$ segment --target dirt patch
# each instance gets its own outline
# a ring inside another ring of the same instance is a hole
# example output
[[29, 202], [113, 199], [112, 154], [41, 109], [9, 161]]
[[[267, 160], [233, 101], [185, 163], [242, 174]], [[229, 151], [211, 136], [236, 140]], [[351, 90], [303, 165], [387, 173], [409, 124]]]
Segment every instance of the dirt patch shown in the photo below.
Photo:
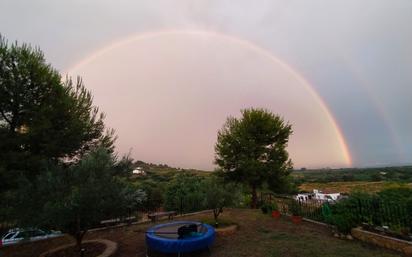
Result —
[[[83, 257], [95, 257], [103, 253], [106, 248], [106, 245], [101, 243], [95, 242], [90, 242], [86, 243], [82, 243], [82, 249], [84, 253]], [[76, 246], [71, 246], [66, 248], [46, 255], [45, 257], [79, 257], [80, 255], [79, 251]]]

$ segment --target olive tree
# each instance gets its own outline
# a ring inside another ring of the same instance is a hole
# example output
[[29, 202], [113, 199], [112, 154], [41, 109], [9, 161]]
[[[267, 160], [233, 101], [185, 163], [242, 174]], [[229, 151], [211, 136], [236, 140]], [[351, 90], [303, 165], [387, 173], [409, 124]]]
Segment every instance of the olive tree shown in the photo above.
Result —
[[223, 213], [223, 207], [229, 207], [235, 204], [236, 201], [239, 197], [239, 191], [234, 183], [225, 183], [221, 178], [214, 176], [211, 177], [203, 180], [202, 183], [201, 190], [203, 191], [204, 199], [204, 205], [203, 203], [205, 209], [212, 209], [214, 217], [216, 228], [219, 225], [218, 218], [221, 213]]
[[16, 216], [20, 226], [33, 226], [60, 230], [74, 237], [80, 251], [82, 239], [89, 229], [99, 225], [100, 221], [128, 215], [128, 209], [144, 201], [144, 194], [139, 191], [133, 193], [130, 188], [124, 189], [128, 186], [123, 180], [115, 175], [116, 158], [105, 148], [99, 148], [84, 156], [80, 162], [75, 165], [68, 167], [53, 164], [34, 181], [23, 181], [19, 190], [18, 206]]

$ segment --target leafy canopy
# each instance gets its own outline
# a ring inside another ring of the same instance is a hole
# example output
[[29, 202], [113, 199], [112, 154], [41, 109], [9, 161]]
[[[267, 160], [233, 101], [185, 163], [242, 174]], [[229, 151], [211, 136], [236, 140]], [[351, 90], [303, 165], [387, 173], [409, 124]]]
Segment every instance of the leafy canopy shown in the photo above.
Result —
[[214, 217], [216, 227], [218, 224], [218, 219], [219, 215], [223, 212], [223, 208], [233, 206], [240, 198], [240, 192], [234, 183], [226, 183], [219, 177], [215, 176], [211, 176], [211, 177], [204, 179], [201, 186], [204, 196], [203, 198], [204, 208], [213, 210]]
[[241, 111], [243, 117], [239, 118], [229, 117], [223, 127], [219, 132], [217, 142], [215, 146], [215, 162], [220, 168], [225, 178], [230, 181], [240, 182], [250, 186], [252, 190], [253, 204], [256, 205], [256, 189], [266, 184], [274, 191], [283, 191], [287, 182], [287, 178], [291, 171], [292, 167], [292, 163], [290, 159], [286, 148], [288, 143], [289, 137], [292, 133], [291, 125], [287, 123], [279, 116], [275, 115], [269, 111], [264, 109], [249, 108]]
[[43, 53], [37, 48], [33, 48], [28, 45], [8, 44], [0, 34], [0, 160], [6, 170], [10, 172], [24, 172], [26, 176], [37, 175], [41, 161], [47, 160], [72, 159], [76, 156], [79, 160], [81, 155], [102, 144], [109, 148], [113, 148], [113, 131], [106, 131], [103, 121], [105, 115], [100, 113], [97, 107], [93, 106], [91, 93], [86, 89], [80, 79], [75, 82], [68, 78], [63, 82], [59, 72], [46, 63]]
[[45, 163], [53, 162], [55, 164], [79, 161], [83, 155], [101, 146], [113, 151], [114, 134], [113, 130], [106, 130], [104, 123], [104, 116], [92, 102], [92, 95], [84, 86], [80, 79], [73, 81], [69, 78], [63, 81], [58, 71], [47, 63], [41, 50], [26, 44], [20, 45], [16, 43], [10, 44], [0, 35], [0, 202], [3, 207], [0, 211], [1, 218], [6, 219], [14, 203], [13, 199], [19, 186], [21, 180], [33, 181], [43, 171]]
[[131, 209], [136, 209], [145, 199], [145, 193], [129, 185], [121, 178], [116, 175], [116, 166], [118, 162], [112, 154], [104, 148], [98, 148], [88, 154], [78, 163], [68, 168], [53, 164], [49, 165], [47, 171], [38, 176], [35, 181], [21, 181], [16, 215], [20, 226], [32, 226], [60, 230], [71, 235], [76, 238], [79, 245], [87, 230], [99, 225], [100, 221], [128, 215]]

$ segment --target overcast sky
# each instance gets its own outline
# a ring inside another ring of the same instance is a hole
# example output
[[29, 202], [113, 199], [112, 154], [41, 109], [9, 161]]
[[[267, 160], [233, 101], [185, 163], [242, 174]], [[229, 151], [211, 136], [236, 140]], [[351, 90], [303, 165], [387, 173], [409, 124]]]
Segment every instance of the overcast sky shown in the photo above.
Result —
[[[305, 113], [305, 106], [319, 104], [309, 91], [304, 94], [292, 93], [302, 86], [288, 77], [290, 72], [282, 66], [266, 63], [266, 52], [301, 75], [318, 94], [340, 127], [354, 166], [367, 166], [412, 163], [412, 0], [291, 1], [195, 0], [165, 1], [153, 0], [142, 1], [130, 0], [65, 0], [1, 0], [0, 5], [0, 33], [10, 41], [27, 42], [41, 47], [50, 63], [62, 72], [66, 72], [99, 49], [133, 36], [164, 31], [188, 31], [213, 32], [223, 36], [196, 37], [192, 35], [163, 36], [124, 45], [114, 51], [123, 58], [110, 56], [110, 52], [74, 71], [85, 77], [86, 86], [102, 95], [101, 87], [111, 87], [94, 76], [103, 67], [113, 70], [127, 59], [129, 67], [138, 67], [125, 74], [139, 84], [139, 91], [127, 90], [133, 83], [129, 81], [120, 83], [126, 97], [132, 91], [137, 95], [150, 87], [160, 93], [171, 81], [148, 83], [157, 77], [174, 79], [181, 84], [197, 82], [196, 92], [209, 85], [178, 75], [179, 68], [187, 71], [189, 66], [197, 77], [208, 79], [206, 71], [219, 75], [243, 71], [241, 76], [229, 76], [224, 79], [212, 80], [216, 89], [227, 88], [227, 96], [234, 93], [237, 104], [232, 103], [230, 97], [225, 98], [228, 104], [220, 103], [217, 110], [224, 112], [217, 118], [210, 117], [212, 126], [204, 133], [195, 133], [191, 139], [199, 138], [198, 148], [190, 149], [194, 154], [170, 154], [185, 150], [178, 148], [176, 141], [164, 142], [164, 136], [148, 138], [147, 133], [140, 132], [145, 138], [134, 137], [118, 128], [120, 152], [133, 148], [134, 158], [158, 162], [167, 162], [184, 167], [212, 168], [214, 137], [210, 135], [228, 114], [236, 115], [235, 108], [253, 105], [270, 109], [285, 116], [290, 114], [290, 122], [296, 122], [297, 131], [303, 131], [303, 120], [309, 117], [312, 124], [317, 112]], [[310, 131], [323, 128], [313, 137], [323, 141], [336, 132], [327, 131], [332, 125], [309, 126], [308, 132], [295, 135], [292, 157], [296, 156], [298, 166], [322, 166], [335, 164], [307, 155], [296, 148], [309, 149], [313, 143], [304, 140], [312, 135]], [[150, 119], [144, 120], [143, 113], [160, 113], [169, 108], [169, 122], [184, 122], [184, 116], [173, 118], [179, 110], [173, 102], [195, 97], [198, 93], [184, 93], [194, 88], [183, 84], [169, 107], [160, 107], [139, 112], [140, 119], [133, 120], [129, 127], [137, 126], [138, 122], [149, 123]], [[184, 107], [198, 111], [187, 115], [201, 114], [214, 105], [215, 96], [207, 92], [201, 108], [195, 100]], [[123, 96], [111, 100], [96, 99], [97, 103], [108, 115], [115, 112], [113, 107], [122, 102]], [[249, 85], [250, 98], [240, 98], [237, 89], [246, 79], [253, 80], [255, 74], [259, 84]], [[169, 135], [164, 125], [161, 129], [149, 126], [139, 127], [176, 137], [181, 127], [172, 125], [177, 131]], [[318, 153], [327, 159], [328, 147], [337, 147], [324, 143]], [[151, 77], [138, 76], [139, 72], [149, 72], [154, 70], [160, 72]], [[275, 86], [276, 90], [267, 88], [265, 83], [282, 83], [287, 87]], [[282, 105], [278, 94], [284, 92], [290, 99]], [[331, 122], [323, 111], [319, 124]], [[231, 63], [240, 56], [249, 63], [237, 64]], [[108, 117], [109, 125], [117, 124], [118, 116]], [[135, 52], [137, 60], [127, 56], [125, 50]], [[238, 42], [245, 42], [260, 49], [256, 51]], [[290, 102], [298, 100], [303, 103], [300, 109]], [[178, 64], [173, 75], [169, 65]], [[343, 165], [337, 157], [335, 166]], [[119, 65], [106, 67], [105, 62]], [[120, 73], [109, 77], [120, 79]], [[168, 40], [175, 40], [173, 45], [167, 44]], [[194, 158], [204, 152], [204, 158]], [[151, 55], [144, 58], [145, 50]], [[226, 71], [227, 64], [231, 64], [231, 69]], [[156, 148], [149, 148], [150, 141]], [[255, 69], [258, 63], [263, 69]], [[102, 73], [100, 79], [107, 81]], [[273, 95], [272, 101], [266, 97]], [[226, 40], [226, 36], [235, 40]], [[222, 57], [211, 59], [215, 55]]]

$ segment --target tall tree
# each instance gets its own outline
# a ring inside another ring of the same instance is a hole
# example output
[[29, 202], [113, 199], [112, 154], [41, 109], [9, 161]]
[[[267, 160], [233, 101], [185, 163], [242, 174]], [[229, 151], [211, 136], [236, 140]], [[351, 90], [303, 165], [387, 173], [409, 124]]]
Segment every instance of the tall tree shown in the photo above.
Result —
[[[86, 153], [100, 146], [113, 150], [114, 132], [105, 128], [104, 121], [104, 115], [93, 105], [91, 93], [84, 86], [80, 78], [73, 82], [69, 77], [64, 82], [58, 72], [47, 63], [41, 50], [26, 44], [20, 45], [16, 43], [10, 44], [0, 35], [0, 200], [2, 205], [11, 201], [4, 198], [13, 195], [21, 175], [31, 181], [41, 172], [44, 162], [58, 162], [77, 161]], [[8, 208], [1, 208], [0, 215]]]
[[279, 116], [275, 115], [268, 110], [250, 108], [241, 111], [242, 115], [240, 119], [229, 117], [223, 127], [218, 133], [218, 138], [215, 147], [215, 162], [220, 168], [226, 180], [244, 183], [251, 188], [252, 200], [251, 207], [256, 209], [257, 203], [257, 189], [266, 183], [272, 191], [280, 191], [284, 189], [287, 182], [287, 178], [292, 169], [292, 163], [290, 159], [286, 148], [288, 143], [289, 137], [292, 133], [291, 125], [287, 123]]
[[39, 161], [65, 158], [66, 160], [80, 155], [98, 145], [104, 144], [110, 148], [113, 143], [113, 131], [106, 131], [103, 121], [104, 116], [92, 102], [92, 96], [79, 78], [75, 83], [69, 78], [63, 83], [59, 72], [47, 64], [41, 51], [28, 45], [8, 44], [6, 40], [0, 36], [0, 160], [6, 172], [16, 171], [14, 175], [18, 172], [25, 171], [37, 172]]

